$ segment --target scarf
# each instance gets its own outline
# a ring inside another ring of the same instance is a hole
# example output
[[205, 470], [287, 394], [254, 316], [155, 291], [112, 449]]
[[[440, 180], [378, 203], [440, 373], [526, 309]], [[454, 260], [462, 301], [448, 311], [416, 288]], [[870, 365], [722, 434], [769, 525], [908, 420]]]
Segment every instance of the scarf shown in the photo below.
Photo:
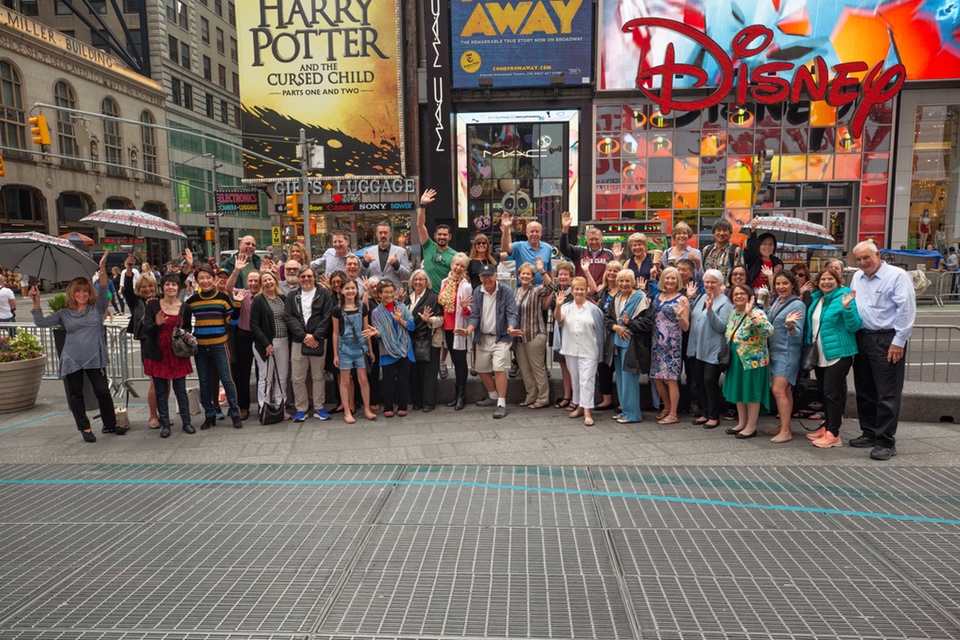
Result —
[[460, 280], [454, 281], [452, 275], [444, 280], [438, 299], [438, 303], [442, 306], [445, 312], [452, 314], [456, 313], [457, 296]]
[[[633, 318], [641, 309], [641, 304], [646, 297], [643, 291], [637, 290], [632, 293], [628, 299], [624, 300], [622, 294], [618, 294], [615, 299], [614, 305], [614, 309], [616, 313], [617, 323], [622, 326], [626, 326], [622, 321], [622, 317], [625, 313], [628, 318]], [[615, 346], [623, 348], [629, 346], [630, 339], [624, 339], [618, 334], [614, 332], [614, 342]]]
[[383, 305], [379, 306], [371, 312], [371, 318], [375, 327], [380, 333], [381, 350], [390, 356], [400, 359], [407, 357], [410, 344], [410, 335], [405, 324], [414, 320], [412, 314], [406, 306], [395, 300], [393, 308], [398, 308], [402, 311], [404, 325], [402, 327], [393, 317], [392, 312]]

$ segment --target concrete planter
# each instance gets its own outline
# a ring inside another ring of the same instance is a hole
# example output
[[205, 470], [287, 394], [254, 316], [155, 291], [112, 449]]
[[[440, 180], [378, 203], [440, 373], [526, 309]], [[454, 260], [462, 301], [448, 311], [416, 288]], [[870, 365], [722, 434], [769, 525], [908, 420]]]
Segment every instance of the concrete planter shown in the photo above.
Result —
[[46, 360], [46, 355], [30, 360], [0, 363], [0, 387], [3, 391], [0, 395], [0, 414], [29, 409], [35, 405], [42, 379]]

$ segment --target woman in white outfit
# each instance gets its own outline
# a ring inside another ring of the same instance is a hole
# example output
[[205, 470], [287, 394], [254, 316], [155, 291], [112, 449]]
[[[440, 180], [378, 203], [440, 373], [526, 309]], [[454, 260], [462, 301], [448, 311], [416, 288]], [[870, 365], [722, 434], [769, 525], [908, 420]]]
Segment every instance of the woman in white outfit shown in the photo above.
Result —
[[585, 425], [591, 427], [594, 423], [591, 413], [594, 403], [594, 390], [599, 359], [603, 355], [606, 333], [603, 311], [587, 299], [587, 281], [582, 277], [575, 277], [571, 283], [572, 301], [565, 302], [566, 295], [562, 292], [557, 294], [554, 315], [556, 322], [560, 328], [560, 353], [565, 357], [572, 382], [573, 403], [578, 407], [569, 417], [576, 418], [583, 416]]

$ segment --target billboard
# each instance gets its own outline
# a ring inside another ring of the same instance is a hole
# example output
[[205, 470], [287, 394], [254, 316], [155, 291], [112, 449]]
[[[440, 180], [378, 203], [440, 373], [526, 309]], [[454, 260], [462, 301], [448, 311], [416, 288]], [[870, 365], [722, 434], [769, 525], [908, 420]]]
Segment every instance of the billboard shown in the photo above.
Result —
[[[633, 21], [651, 16], [676, 21], [703, 33], [730, 56], [734, 39], [746, 25], [762, 25], [772, 31], [773, 44], [756, 53], [748, 52], [742, 58], [752, 69], [766, 63], [790, 63], [775, 74], [789, 78], [794, 68], [809, 65], [819, 56], [824, 61], [832, 78], [836, 64], [865, 62], [869, 69], [879, 64], [889, 68], [901, 63], [909, 80], [960, 79], [960, 40], [955, 7], [947, 13], [933, 4], [895, 0], [786, 0], [779, 2], [731, 3], [727, 0], [602, 0], [599, 29], [598, 66], [598, 89], [603, 90], [630, 90], [638, 88], [638, 76], [644, 70], [664, 65], [671, 44], [675, 64], [698, 66], [704, 70], [704, 86], [719, 86], [724, 66], [708, 48], [669, 29], [646, 26], [623, 29]], [[674, 78], [673, 88], [692, 87], [697, 79], [692, 73]], [[663, 77], [641, 77], [639, 85], [658, 89]]]
[[478, 88], [480, 78], [489, 79], [494, 87], [517, 87], [550, 86], [552, 78], [563, 75], [565, 85], [578, 85], [591, 83], [592, 31], [592, 3], [581, 0], [566, 0], [506, 3], [465, 0], [451, 2], [451, 23], [454, 88]]
[[[401, 22], [399, 0], [374, 0], [346, 5], [320, 2], [309, 5], [262, 0], [238, 0], [236, 10], [240, 80], [241, 122], [245, 147], [269, 158], [297, 166], [296, 151], [300, 128], [325, 148], [324, 176], [402, 175], [404, 140], [401, 81]], [[248, 154], [244, 158], [246, 178], [274, 178], [299, 174]]]

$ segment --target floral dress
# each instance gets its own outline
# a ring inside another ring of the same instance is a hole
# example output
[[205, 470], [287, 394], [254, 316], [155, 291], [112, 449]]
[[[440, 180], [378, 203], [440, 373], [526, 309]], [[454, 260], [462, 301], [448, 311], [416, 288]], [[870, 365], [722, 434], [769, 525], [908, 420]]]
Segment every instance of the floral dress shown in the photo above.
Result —
[[671, 300], [661, 301], [659, 294], [654, 300], [656, 327], [652, 348], [650, 377], [655, 379], [672, 380], [679, 380], [682, 363], [682, 353], [683, 335], [677, 310], [677, 306], [682, 296], [677, 296]]
[[171, 315], [164, 312], [165, 320], [164, 324], [158, 327], [158, 337], [160, 352], [162, 357], [160, 361], [144, 359], [144, 372], [147, 376], [162, 378], [168, 380], [182, 378], [190, 375], [193, 371], [190, 358], [183, 358], [176, 355], [172, 347], [172, 337], [174, 328], [180, 325], [180, 314]]

